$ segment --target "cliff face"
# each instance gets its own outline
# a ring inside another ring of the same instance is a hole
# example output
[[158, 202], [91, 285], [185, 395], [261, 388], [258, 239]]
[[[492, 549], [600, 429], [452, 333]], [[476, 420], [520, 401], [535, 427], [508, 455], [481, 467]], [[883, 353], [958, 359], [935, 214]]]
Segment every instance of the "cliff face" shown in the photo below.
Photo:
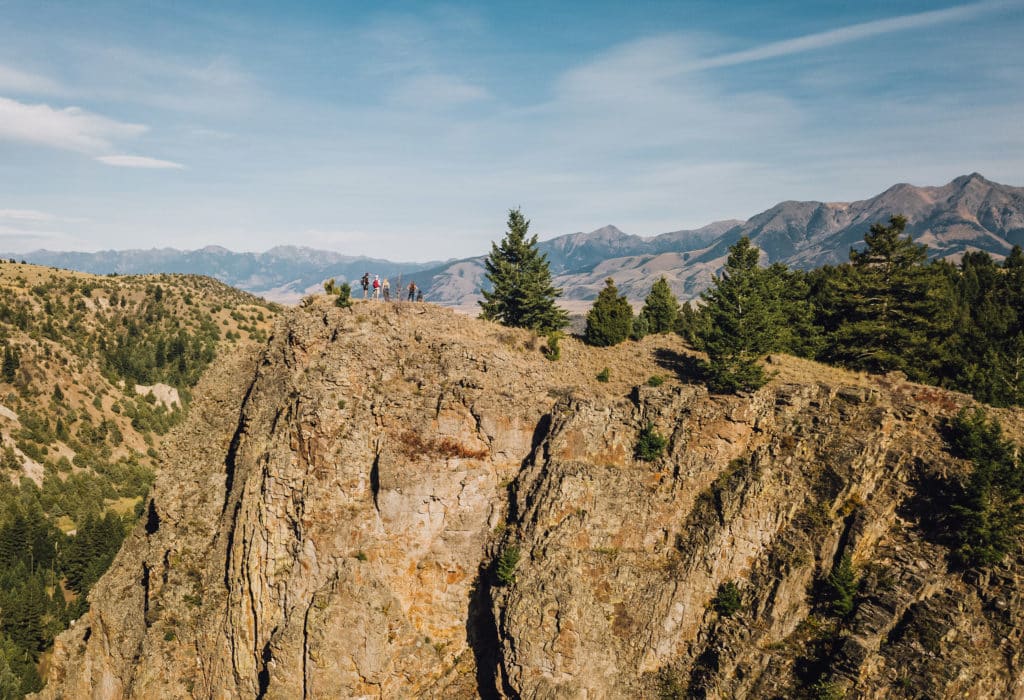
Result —
[[[350, 311], [317, 304], [286, 316], [259, 357], [237, 356], [209, 373], [158, 477], [148, 514], [92, 594], [92, 611], [59, 639], [43, 697], [658, 697], [791, 697], [812, 686], [862, 697], [1024, 697], [1021, 635], [1024, 628], [1020, 559], [985, 575], [949, 573], [943, 548], [930, 534], [929, 487], [967, 468], [945, 451], [939, 427], [967, 398], [889, 378], [867, 378], [787, 358], [773, 360], [779, 376], [752, 397], [711, 397], [703, 387], [682, 382], [690, 359], [674, 337], [597, 350], [564, 340], [561, 360], [549, 363], [532, 336], [423, 305], [358, 304]], [[853, 617], [841, 625], [820, 603], [820, 581], [844, 554], [851, 554], [862, 580]], [[648, 463], [633, 458], [637, 434], [649, 424], [668, 439], [665, 456]], [[726, 618], [711, 605], [722, 583], [738, 586], [740, 609]], [[1020, 435], [1021, 415], [1001, 411], [1008, 435]], [[612, 381], [598, 384], [594, 376], [607, 365]], [[645, 386], [655, 374], [667, 377], [660, 387]]]

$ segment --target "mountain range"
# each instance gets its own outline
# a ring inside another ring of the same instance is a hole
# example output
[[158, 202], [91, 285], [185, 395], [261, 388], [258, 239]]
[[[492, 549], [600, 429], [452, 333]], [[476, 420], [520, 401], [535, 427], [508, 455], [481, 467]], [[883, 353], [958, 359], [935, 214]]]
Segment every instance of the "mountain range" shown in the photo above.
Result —
[[[726, 219], [695, 230], [681, 230], [648, 237], [628, 234], [611, 225], [593, 231], [563, 235], [539, 243], [541, 250], [547, 254], [556, 284], [564, 289], [564, 304], [572, 310], [584, 310], [608, 277], [614, 278], [621, 292], [635, 302], [644, 298], [656, 277], [664, 275], [680, 299], [692, 299], [708, 286], [725, 261], [729, 246], [745, 234], [763, 251], [763, 261], [806, 269], [847, 261], [850, 248], [860, 242], [872, 223], [887, 221], [891, 215], [902, 214], [908, 219], [907, 232], [918, 242], [928, 245], [931, 256], [957, 260], [967, 250], [983, 250], [1000, 259], [1016, 245], [1024, 245], [1024, 188], [995, 183], [974, 172], [937, 187], [919, 187], [901, 182], [874, 197], [852, 202], [784, 201], [744, 221]], [[432, 302], [473, 309], [484, 279], [483, 256], [440, 262], [402, 263], [293, 246], [279, 246], [262, 253], [236, 253], [215, 245], [192, 251], [170, 249], [105, 251], [95, 253], [39, 251], [20, 256], [34, 263], [101, 274], [114, 273], [186, 272], [209, 275], [238, 288], [278, 301], [291, 302], [318, 288], [326, 278], [356, 281], [365, 270], [396, 278], [415, 279]]]

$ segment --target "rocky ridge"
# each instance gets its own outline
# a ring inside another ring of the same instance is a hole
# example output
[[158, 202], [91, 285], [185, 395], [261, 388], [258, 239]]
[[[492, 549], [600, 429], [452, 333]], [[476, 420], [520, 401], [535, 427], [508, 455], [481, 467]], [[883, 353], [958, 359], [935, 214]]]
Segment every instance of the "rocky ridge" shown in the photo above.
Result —
[[[548, 362], [536, 337], [426, 305], [358, 303], [347, 311], [320, 302], [284, 315], [263, 351], [218, 362], [198, 387], [190, 416], [171, 438], [145, 517], [91, 595], [92, 610], [58, 640], [44, 697], [697, 697], [796, 697], [815, 686], [857, 697], [1024, 697], [1022, 559], [985, 573], [951, 573], [930, 526], [930, 487], [968, 469], [945, 449], [940, 426], [970, 398], [890, 377], [857, 375], [786, 357], [771, 357], [774, 380], [750, 396], [720, 397], [689, 381], [694, 358], [676, 337], [655, 337], [603, 350], [564, 340], [561, 360]], [[842, 554], [850, 554], [863, 575], [855, 614], [843, 624], [826, 613], [816, 590]], [[667, 438], [666, 454], [650, 463], [634, 458], [637, 434], [648, 425]], [[711, 605], [720, 586], [731, 581], [739, 587], [741, 606], [727, 618]], [[1022, 435], [1022, 413], [998, 411], [1009, 436]], [[494, 571], [520, 553], [513, 574]], [[603, 366], [611, 370], [608, 384], [594, 379]]]

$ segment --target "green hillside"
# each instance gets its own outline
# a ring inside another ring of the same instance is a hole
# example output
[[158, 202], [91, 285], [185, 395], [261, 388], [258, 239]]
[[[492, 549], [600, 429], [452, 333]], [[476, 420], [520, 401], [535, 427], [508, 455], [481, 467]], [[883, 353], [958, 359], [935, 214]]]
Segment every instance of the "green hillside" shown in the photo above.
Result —
[[205, 277], [187, 275], [97, 276], [6, 261], [0, 264], [0, 493], [0, 697], [15, 697], [41, 687], [39, 672], [55, 634], [85, 612], [87, 592], [112, 561], [126, 532], [136, 521], [160, 460], [161, 437], [187, 413], [191, 389], [218, 353], [265, 340], [279, 307]]

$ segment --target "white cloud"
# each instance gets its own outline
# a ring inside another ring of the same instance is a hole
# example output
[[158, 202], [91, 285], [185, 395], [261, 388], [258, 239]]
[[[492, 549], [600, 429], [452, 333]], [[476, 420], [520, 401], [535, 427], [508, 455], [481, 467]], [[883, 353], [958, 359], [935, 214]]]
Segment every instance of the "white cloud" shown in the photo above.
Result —
[[62, 91], [61, 86], [55, 81], [45, 76], [25, 72], [7, 65], [0, 65], [0, 90], [15, 92], [41, 94], [56, 94]]
[[663, 159], [675, 160], [678, 154], [664, 149], [681, 148], [692, 158], [697, 153], [721, 155], [723, 146], [735, 150], [738, 144], [756, 144], [770, 134], [777, 138], [798, 128], [803, 117], [795, 102], [761, 90], [729, 90], [699, 73], [680, 73], [676, 67], [693, 60], [703, 41], [698, 38], [674, 35], [640, 39], [611, 49], [587, 63], [567, 71], [557, 81], [553, 100], [539, 110], [542, 123], [557, 124], [550, 148], [576, 145], [579, 155], [605, 155], [618, 152], [643, 154], [648, 166]]
[[999, 10], [1019, 3], [996, 0], [962, 5], [940, 10], [928, 11], [840, 27], [836, 29], [763, 45], [754, 48], [690, 62], [679, 66], [679, 72], [696, 71], [760, 61], [829, 47], [881, 35], [970, 19], [984, 13]]
[[96, 160], [110, 166], [133, 168], [156, 169], [182, 169], [185, 165], [171, 161], [141, 156], [125, 155], [110, 155], [108, 156], [98, 156]]
[[8, 220], [30, 222], [35, 222], [50, 221], [56, 219], [53, 215], [35, 210], [13, 209], [0, 209], [0, 220]]
[[113, 140], [138, 136], [148, 129], [143, 125], [121, 122], [75, 107], [57, 109], [45, 104], [27, 104], [0, 96], [0, 140], [6, 140], [31, 143], [80, 152], [93, 152], [109, 149]]

